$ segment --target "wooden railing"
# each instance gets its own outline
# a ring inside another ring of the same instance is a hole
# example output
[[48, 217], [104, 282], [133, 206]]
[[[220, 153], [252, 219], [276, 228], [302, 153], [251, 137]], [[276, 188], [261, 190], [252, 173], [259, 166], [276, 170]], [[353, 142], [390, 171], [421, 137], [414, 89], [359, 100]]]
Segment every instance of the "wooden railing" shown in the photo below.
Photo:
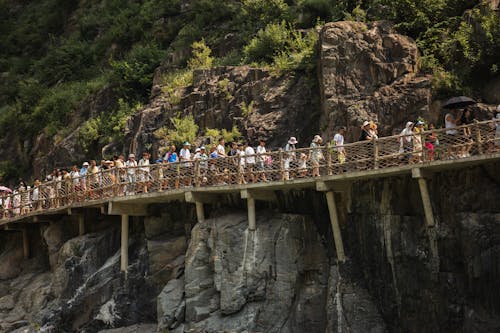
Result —
[[[186, 162], [154, 164], [148, 166], [101, 170], [97, 173], [79, 177], [47, 182], [33, 188], [21, 189], [11, 194], [0, 196], [0, 219], [4, 220], [38, 212], [80, 205], [112, 197], [137, 195], [183, 188], [231, 185], [264, 182], [286, 181], [293, 179], [327, 176], [355, 171], [380, 169], [413, 164], [428, 164], [438, 160], [467, 158], [468, 156], [491, 154], [500, 151], [500, 139], [496, 134], [493, 120], [454, 128], [454, 134], [448, 134], [446, 129], [427, 131], [405, 137], [400, 135], [385, 137], [369, 141], [350, 143], [340, 147], [323, 146], [315, 148], [303, 148], [290, 151], [279, 150], [260, 155], [197, 159]], [[427, 141], [432, 141], [435, 148], [425, 146]]]

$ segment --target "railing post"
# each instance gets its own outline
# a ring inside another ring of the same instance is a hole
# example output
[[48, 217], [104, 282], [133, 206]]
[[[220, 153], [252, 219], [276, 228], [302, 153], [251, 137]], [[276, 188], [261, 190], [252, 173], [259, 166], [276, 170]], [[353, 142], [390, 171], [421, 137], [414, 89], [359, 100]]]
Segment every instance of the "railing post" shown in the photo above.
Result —
[[475, 125], [476, 129], [476, 139], [478, 147], [479, 154], [483, 155], [483, 149], [481, 135], [480, 126], [477, 122]]
[[286, 172], [284, 169], [283, 153], [283, 149], [281, 148], [279, 148], [279, 172], [281, 180], [285, 180], [286, 178], [285, 174]]
[[332, 175], [333, 174], [332, 165], [332, 158], [333, 156], [330, 143], [327, 143], [326, 147], [327, 149], [327, 173], [328, 175]]
[[55, 199], [56, 197], [55, 207], [52, 208], [58, 208], [60, 205], [60, 193], [59, 186], [63, 186], [62, 185], [59, 180], [55, 180], [54, 182], [55, 188]]
[[196, 159], [194, 162], [194, 169], [195, 183], [195, 187], [199, 187], [200, 185], [200, 178], [201, 174], [200, 169], [200, 159]]
[[372, 140], [373, 144], [374, 162], [374, 169], [378, 169], [379, 167], [379, 148], [378, 139], [376, 138]]

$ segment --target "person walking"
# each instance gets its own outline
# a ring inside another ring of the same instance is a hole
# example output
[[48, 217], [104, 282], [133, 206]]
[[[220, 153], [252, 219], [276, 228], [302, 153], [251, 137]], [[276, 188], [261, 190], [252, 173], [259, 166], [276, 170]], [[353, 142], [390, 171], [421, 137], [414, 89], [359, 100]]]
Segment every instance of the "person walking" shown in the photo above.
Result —
[[320, 175], [320, 165], [321, 161], [325, 158], [321, 150], [322, 139], [320, 135], [315, 135], [310, 146], [311, 150], [310, 151], [309, 158], [310, 159], [313, 167], [312, 172], [312, 176], [315, 177], [319, 177]]
[[296, 144], [298, 144], [298, 140], [294, 137], [290, 137], [290, 138], [285, 146], [284, 150], [283, 159], [283, 167], [284, 171], [283, 176], [283, 180], [289, 180], [290, 178], [290, 165], [296, 161]]
[[338, 163], [342, 164], [345, 163], [346, 159], [346, 154], [344, 146], [344, 135], [346, 131], [346, 127], [342, 126], [340, 127], [339, 127], [331, 143], [331, 146], [333, 146], [335, 151]]
[[127, 195], [131, 195], [135, 194], [136, 171], [136, 169], [137, 165], [138, 166], [137, 162], [135, 159], [135, 154], [131, 153], [130, 155], [129, 153], [128, 159], [125, 163], [128, 185], [125, 186], [125, 190], [124, 190]]
[[413, 129], [414, 123], [410, 121], [409, 120], [406, 124], [405, 128], [400, 132], [400, 153], [404, 153], [403, 157], [403, 161], [406, 162], [411, 162], [411, 154], [413, 150], [413, 144], [412, 146], [413, 136]]
[[269, 162], [268, 161], [271, 157], [267, 154], [266, 147], [266, 141], [262, 139], [260, 141], [259, 139], [259, 144], [256, 149], [258, 166], [257, 164], [258, 171], [257, 180], [258, 182], [259, 178], [264, 182], [267, 182], [266, 173], [266, 166], [267, 166]]

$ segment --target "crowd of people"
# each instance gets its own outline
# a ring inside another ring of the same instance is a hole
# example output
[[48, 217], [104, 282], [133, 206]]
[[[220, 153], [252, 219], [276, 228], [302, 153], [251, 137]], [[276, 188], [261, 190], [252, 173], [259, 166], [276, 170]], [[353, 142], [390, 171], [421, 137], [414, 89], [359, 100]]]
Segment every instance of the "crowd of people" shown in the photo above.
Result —
[[[150, 152], [144, 152], [137, 162], [135, 154], [115, 156], [109, 160], [83, 162], [80, 168], [76, 164], [69, 169], [55, 169], [45, 177], [43, 185], [41, 179], [34, 179], [32, 187], [22, 180], [10, 196], [6, 191], [0, 197], [0, 207], [3, 217], [22, 215], [34, 210], [60, 207], [72, 202], [114, 196], [132, 195], [152, 191], [162, 191], [174, 188], [205, 185], [241, 184], [279, 180], [289, 180], [293, 178], [319, 177], [327, 159], [335, 165], [342, 165], [350, 161], [345, 141], [346, 127], [340, 126], [327, 146], [320, 135], [315, 135], [308, 149], [299, 149], [297, 137], [290, 137], [277, 155], [276, 150], [270, 152], [266, 146], [266, 141], [261, 139], [255, 148], [247, 142], [233, 142], [227, 147], [224, 138], [220, 138], [216, 144], [211, 144], [208, 148], [202, 145], [193, 149], [189, 142], [184, 142], [178, 153], [176, 145], [172, 145], [153, 163]], [[452, 159], [470, 156], [474, 141], [470, 127], [458, 127], [474, 123], [475, 119], [471, 111], [467, 109], [463, 111], [451, 111], [444, 116], [445, 132], [437, 134], [434, 124], [425, 124], [424, 120], [409, 121], [397, 137], [399, 145], [399, 164], [419, 163], [435, 160], [439, 151], [439, 159]], [[365, 121], [361, 127], [359, 142], [378, 140], [378, 126], [372, 121]], [[486, 149], [496, 151], [500, 150], [500, 105], [496, 114], [489, 125], [494, 135], [493, 145]]]

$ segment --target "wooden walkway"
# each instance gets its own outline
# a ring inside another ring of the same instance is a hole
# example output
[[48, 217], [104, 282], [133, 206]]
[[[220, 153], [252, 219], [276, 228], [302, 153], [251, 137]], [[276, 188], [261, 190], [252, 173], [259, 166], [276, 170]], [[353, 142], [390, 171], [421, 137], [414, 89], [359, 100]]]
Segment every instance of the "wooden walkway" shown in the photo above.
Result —
[[[361, 180], [406, 175], [410, 175], [418, 181], [428, 228], [434, 227], [434, 219], [426, 179], [432, 173], [500, 161], [499, 143], [490, 122], [483, 122], [457, 128], [458, 135], [448, 135], [442, 130], [433, 131], [440, 141], [433, 150], [428, 150], [421, 144], [431, 133], [425, 132], [411, 136], [412, 142], [411, 149], [400, 150], [401, 140], [407, 139], [399, 136], [386, 137], [376, 140], [347, 144], [339, 149], [328, 145], [317, 148], [298, 149], [292, 152], [280, 150], [262, 155], [208, 159], [201, 158], [185, 163], [157, 164], [144, 167], [105, 170], [97, 174], [65, 181], [43, 183], [38, 187], [3, 197], [3, 217], [0, 221], [0, 230], [19, 230], [26, 234], [23, 224], [37, 223], [54, 215], [74, 215], [78, 217], [80, 234], [86, 233], [82, 209], [100, 209], [102, 214], [122, 216], [122, 269], [125, 273], [128, 265], [128, 216], [148, 216], [148, 206], [177, 200], [195, 203], [198, 221], [204, 221], [203, 204], [216, 202], [225, 194], [237, 194], [247, 202], [249, 230], [256, 230], [255, 200], [276, 201], [275, 191], [305, 188], [324, 192], [327, 200], [338, 259], [342, 262], [345, 258], [333, 192], [346, 190], [346, 184]], [[29, 240], [24, 236], [25, 257], [29, 256]], [[307, 159], [305, 166], [300, 164], [300, 158], [306, 155]], [[339, 154], [345, 154], [345, 160], [339, 158]]]

